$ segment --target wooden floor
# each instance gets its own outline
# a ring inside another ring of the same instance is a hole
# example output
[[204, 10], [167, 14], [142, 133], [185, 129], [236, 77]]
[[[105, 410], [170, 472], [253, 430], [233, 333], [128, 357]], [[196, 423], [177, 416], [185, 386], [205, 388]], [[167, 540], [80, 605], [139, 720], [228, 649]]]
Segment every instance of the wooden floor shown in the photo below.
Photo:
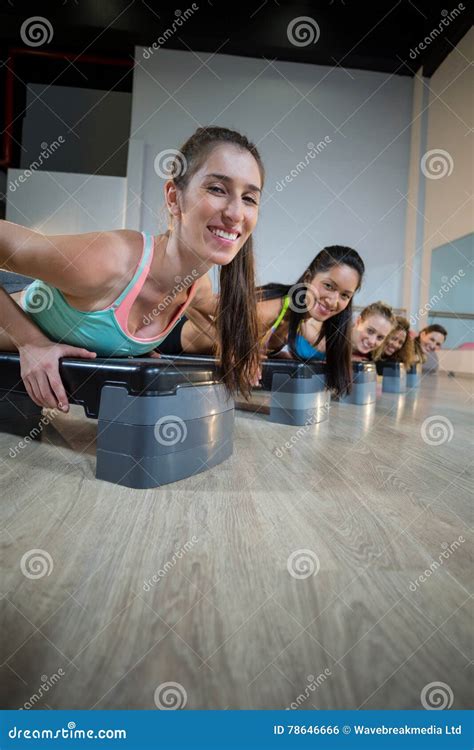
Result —
[[301, 428], [276, 425], [253, 413], [237, 413], [233, 458], [210, 471], [167, 487], [143, 492], [95, 481], [95, 421], [85, 419], [79, 406], [45, 427], [43, 443], [30, 444], [12, 459], [9, 454], [17, 439], [0, 433], [3, 582], [1, 606], [1, 707], [55, 709], [152, 709], [168, 700], [190, 709], [284, 709], [421, 709], [436, 681], [454, 708], [468, 708], [472, 699], [472, 655], [471, 466], [472, 380], [429, 376], [416, 396], [382, 395], [374, 408], [333, 404], [328, 423]]

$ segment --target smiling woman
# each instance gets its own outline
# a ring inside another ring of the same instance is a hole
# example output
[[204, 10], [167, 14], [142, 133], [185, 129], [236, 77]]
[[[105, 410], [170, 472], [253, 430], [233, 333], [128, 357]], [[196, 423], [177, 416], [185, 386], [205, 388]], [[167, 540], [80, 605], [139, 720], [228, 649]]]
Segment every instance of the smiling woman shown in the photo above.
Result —
[[374, 352], [373, 359], [376, 361], [380, 359], [401, 362], [409, 369], [416, 359], [413, 340], [410, 335], [410, 325], [408, 320], [402, 316], [396, 316], [395, 321], [395, 326], [389, 335], [380, 347]]
[[263, 343], [268, 351], [278, 355], [281, 350], [286, 348], [290, 356], [305, 361], [319, 359], [326, 359], [326, 378], [328, 387], [339, 397], [349, 390], [352, 378], [350, 336], [353, 296], [360, 289], [365, 269], [362, 259], [354, 249], [345, 246], [334, 245], [325, 248], [316, 256], [293, 286], [278, 284], [269, 284], [260, 288], [260, 300], [258, 304], [258, 315]]
[[[317, 360], [326, 360], [326, 381], [329, 388], [337, 395], [343, 395], [350, 387], [352, 379], [350, 331], [352, 312], [352, 298], [361, 285], [364, 272], [364, 263], [356, 251], [351, 248], [342, 246], [330, 246], [323, 249], [313, 260], [294, 285], [268, 284], [258, 289], [257, 311], [260, 336], [260, 350], [269, 356], [292, 357], [302, 361]], [[216, 337], [212, 327], [204, 325], [191, 314], [187, 314], [188, 320], [182, 321], [170, 338], [160, 346], [160, 351], [170, 354], [201, 354], [214, 352]]]
[[439, 365], [437, 353], [441, 348], [447, 337], [447, 332], [445, 328], [438, 324], [433, 324], [421, 330], [418, 336], [414, 339], [415, 355], [418, 361], [423, 365], [422, 370], [424, 374], [437, 372]]
[[371, 353], [384, 344], [387, 337], [395, 326], [396, 321], [391, 307], [383, 302], [377, 301], [365, 307], [357, 318], [352, 329], [351, 339], [352, 343], [353, 359], [364, 359], [371, 358]]
[[[170, 231], [157, 236], [126, 230], [75, 235], [46, 236], [6, 221], [0, 222], [0, 267], [37, 278], [21, 297], [21, 308], [3, 294], [1, 300], [0, 349], [19, 349], [22, 366], [22, 376], [29, 395], [38, 405], [56, 407], [59, 401], [68, 403], [58, 375], [58, 361], [61, 356], [133, 356], [150, 353], [169, 335], [186, 309], [215, 325], [224, 381], [229, 390], [248, 393], [258, 367], [257, 326], [252, 233], [257, 222], [259, 198], [263, 186], [264, 169], [257, 149], [245, 136], [225, 128], [200, 128], [181, 147], [165, 186], [165, 199], [170, 218]], [[220, 266], [220, 294], [217, 306], [207, 273], [215, 265]], [[188, 286], [176, 282], [187, 278], [192, 280]]]

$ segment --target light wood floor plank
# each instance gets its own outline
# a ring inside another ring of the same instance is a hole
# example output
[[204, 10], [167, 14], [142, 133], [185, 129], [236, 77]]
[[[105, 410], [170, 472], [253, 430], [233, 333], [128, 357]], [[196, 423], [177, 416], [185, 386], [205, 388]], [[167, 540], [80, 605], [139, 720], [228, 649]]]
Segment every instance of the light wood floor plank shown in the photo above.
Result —
[[[328, 422], [301, 428], [273, 424], [253, 412], [237, 412], [233, 457], [212, 470], [166, 487], [142, 491], [115, 486], [95, 480], [95, 422], [86, 419], [78, 406], [45, 427], [43, 439], [10, 456], [19, 439], [0, 433], [2, 569], [0, 699], [2, 708], [19, 708], [37, 692], [43, 679], [62, 671], [59, 681], [34, 703], [37, 708], [155, 709], [154, 692], [165, 681], [181, 684], [188, 709], [263, 708], [419, 708], [423, 686], [435, 680], [449, 684], [455, 708], [468, 708], [471, 702], [472, 666], [472, 408], [467, 402], [473, 381], [426, 377], [416, 395], [379, 394], [377, 404], [368, 408], [333, 403]], [[22, 573], [23, 556], [38, 549], [44, 551], [50, 574], [36, 579]], [[426, 419], [441, 420], [449, 438], [436, 444], [426, 439]]]

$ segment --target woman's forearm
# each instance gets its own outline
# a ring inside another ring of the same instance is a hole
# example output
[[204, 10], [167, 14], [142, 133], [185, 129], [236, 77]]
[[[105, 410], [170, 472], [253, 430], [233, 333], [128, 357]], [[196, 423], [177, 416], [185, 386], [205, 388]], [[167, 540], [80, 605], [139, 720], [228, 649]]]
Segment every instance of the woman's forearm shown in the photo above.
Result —
[[35, 342], [48, 340], [47, 338], [36, 324], [32, 322], [22, 309], [10, 296], [4, 289], [0, 287], [0, 334], [3, 334], [1, 338], [11, 339], [12, 345], [12, 349], [19, 348], [25, 344]]

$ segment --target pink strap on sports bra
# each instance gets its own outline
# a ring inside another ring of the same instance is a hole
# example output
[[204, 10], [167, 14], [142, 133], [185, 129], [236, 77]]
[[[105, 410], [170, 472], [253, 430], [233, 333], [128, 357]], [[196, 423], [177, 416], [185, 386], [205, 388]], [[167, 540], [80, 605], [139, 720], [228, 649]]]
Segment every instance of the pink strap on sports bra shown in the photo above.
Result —
[[[138, 338], [131, 335], [128, 330], [128, 320], [131, 309], [141, 290], [149, 273], [154, 253], [154, 238], [152, 235], [152, 246], [149, 255], [140, 275], [131, 289], [115, 310], [115, 317], [125, 335], [133, 340], [141, 342], [154, 342], [158, 340], [162, 340], [174, 326], [190, 304], [196, 292], [196, 282], [193, 283], [189, 289], [187, 298], [177, 313], [164, 331], [161, 332], [158, 337], [144, 338]], [[147, 237], [148, 236], [144, 235], [144, 246], [139, 265], [141, 264], [146, 251]]]

